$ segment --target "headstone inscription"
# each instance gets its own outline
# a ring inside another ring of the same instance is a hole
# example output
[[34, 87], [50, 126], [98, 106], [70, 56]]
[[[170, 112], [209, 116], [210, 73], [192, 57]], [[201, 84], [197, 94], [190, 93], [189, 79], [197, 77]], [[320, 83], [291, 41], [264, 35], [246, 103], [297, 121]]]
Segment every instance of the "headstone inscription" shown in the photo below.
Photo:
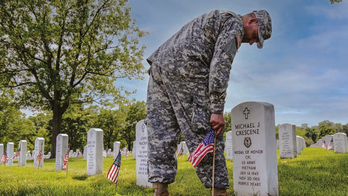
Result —
[[11, 166], [13, 165], [13, 161], [12, 158], [14, 154], [13, 149], [14, 151], [14, 143], [12, 142], [8, 142], [7, 145], [6, 152], [7, 150], [8, 162], [6, 164], [7, 166]]
[[280, 154], [280, 158], [296, 158], [297, 156], [297, 152], [296, 133], [296, 127], [295, 125], [287, 124], [281, 124], [279, 127], [279, 144]]
[[231, 115], [231, 119], [233, 138], [233, 174], [234, 190], [236, 195], [241, 196], [247, 195], [274, 196], [279, 195], [278, 182], [277, 160], [276, 139], [275, 128], [274, 107], [272, 104], [261, 102], [246, 102], [233, 107]]
[[26, 140], [20, 140], [19, 144], [20, 152], [18, 162], [18, 166], [26, 166], [26, 160], [27, 160], [26, 156], [27, 148], [27, 144]]
[[87, 136], [87, 175], [94, 175], [102, 173], [103, 163], [103, 130], [98, 128], [93, 128], [88, 131]]
[[146, 125], [145, 124], [143, 119], [136, 124], [136, 138], [137, 144], [136, 142], [137, 149], [136, 156], [136, 183], [138, 186], [151, 187], [152, 187], [152, 183], [148, 182], [148, 172], [147, 174], [148, 167], [147, 163], [148, 157], [147, 158], [148, 142], [148, 137]]
[[[44, 152], [44, 138], [40, 137], [37, 137], [35, 140], [35, 149], [34, 147], [35, 154], [33, 158], [34, 160], [34, 166], [37, 167], [43, 167], [44, 157], [43, 158]], [[40, 163], [39, 165], [37, 161], [37, 157], [39, 154], [40, 152], [42, 157]]]
[[335, 133], [333, 136], [334, 152], [337, 153], [347, 153], [347, 137], [346, 133]]
[[233, 154], [232, 139], [232, 131], [227, 131], [229, 132], [226, 132], [225, 150], [227, 158], [227, 160], [233, 160]]
[[65, 157], [68, 152], [68, 135], [66, 134], [58, 134], [57, 138], [56, 139], [56, 170], [63, 170], [63, 161]]
[[120, 151], [120, 144], [122, 144], [118, 141], [116, 141], [115, 143], [114, 141], [113, 152], [114, 150], [113, 155], [113, 159], [117, 159], [116, 158]]

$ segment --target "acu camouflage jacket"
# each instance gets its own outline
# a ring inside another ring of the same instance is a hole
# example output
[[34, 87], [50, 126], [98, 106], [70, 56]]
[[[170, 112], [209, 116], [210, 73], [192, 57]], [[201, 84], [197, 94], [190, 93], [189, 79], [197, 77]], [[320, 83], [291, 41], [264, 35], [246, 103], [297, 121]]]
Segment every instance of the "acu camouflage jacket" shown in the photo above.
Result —
[[189, 22], [157, 49], [147, 60], [150, 65], [156, 65], [169, 72], [175, 74], [179, 74], [183, 76], [206, 81], [209, 83], [210, 112], [219, 114], [223, 113], [226, 94], [232, 62], [244, 36], [244, 28], [241, 16], [229, 11], [217, 10], [200, 16]]

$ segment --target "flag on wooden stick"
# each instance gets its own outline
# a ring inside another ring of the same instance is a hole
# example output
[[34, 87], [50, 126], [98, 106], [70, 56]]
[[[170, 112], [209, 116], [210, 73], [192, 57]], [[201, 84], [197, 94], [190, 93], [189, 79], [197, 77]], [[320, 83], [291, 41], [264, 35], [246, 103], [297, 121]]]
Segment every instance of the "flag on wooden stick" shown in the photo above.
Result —
[[63, 169], [67, 169], [68, 165], [69, 155], [69, 153], [67, 152], [64, 158], [63, 163]]
[[110, 180], [116, 184], [117, 184], [119, 174], [121, 163], [121, 152], [119, 152], [115, 160], [109, 170], [107, 175], [107, 179], [109, 179]]
[[4, 163], [8, 163], [8, 159], [7, 152], [6, 150], [2, 156], [0, 161]]
[[214, 140], [215, 134], [213, 130], [211, 130], [205, 137], [203, 140], [197, 147], [194, 151], [193, 154], [192, 152], [188, 158], [188, 159], [194, 167], [196, 167], [204, 157], [207, 153], [213, 152], [214, 148]]
[[17, 151], [11, 159], [15, 159], [15, 158], [20, 156], [21, 147], [20, 149], [19, 147]]

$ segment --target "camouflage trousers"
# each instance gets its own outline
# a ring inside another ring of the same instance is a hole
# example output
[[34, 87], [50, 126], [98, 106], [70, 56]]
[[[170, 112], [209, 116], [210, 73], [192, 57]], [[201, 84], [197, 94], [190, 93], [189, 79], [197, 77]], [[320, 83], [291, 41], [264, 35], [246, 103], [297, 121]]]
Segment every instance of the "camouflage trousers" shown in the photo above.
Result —
[[[180, 132], [183, 136], [191, 154], [202, 141], [205, 135], [211, 130], [211, 126], [209, 122], [211, 113], [209, 111], [208, 79], [194, 79], [178, 75], [174, 75], [165, 71], [158, 66], [152, 65], [150, 73], [147, 96], [147, 115], [145, 121], [147, 125], [148, 135], [148, 180], [153, 183], [157, 182], [170, 184], [174, 182], [177, 170], [177, 160], [175, 154], [180, 137]], [[221, 133], [216, 140], [215, 178], [215, 188], [228, 189], [229, 185], [226, 163], [224, 155], [224, 147], [223, 136]], [[211, 188], [212, 184], [212, 169], [213, 157], [210, 153], [205, 156], [195, 169], [197, 175], [206, 188]]]

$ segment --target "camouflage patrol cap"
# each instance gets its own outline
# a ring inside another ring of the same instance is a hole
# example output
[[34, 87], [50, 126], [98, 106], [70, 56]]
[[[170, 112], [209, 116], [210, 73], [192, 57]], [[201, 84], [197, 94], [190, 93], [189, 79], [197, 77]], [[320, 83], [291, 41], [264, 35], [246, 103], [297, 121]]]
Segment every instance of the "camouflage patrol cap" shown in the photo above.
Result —
[[257, 10], [259, 11], [254, 11], [252, 12], [255, 16], [258, 22], [259, 26], [258, 32], [259, 42], [258, 41], [257, 46], [260, 50], [263, 46], [263, 42], [271, 37], [272, 29], [272, 25], [271, 18], [269, 14], [266, 10]]

